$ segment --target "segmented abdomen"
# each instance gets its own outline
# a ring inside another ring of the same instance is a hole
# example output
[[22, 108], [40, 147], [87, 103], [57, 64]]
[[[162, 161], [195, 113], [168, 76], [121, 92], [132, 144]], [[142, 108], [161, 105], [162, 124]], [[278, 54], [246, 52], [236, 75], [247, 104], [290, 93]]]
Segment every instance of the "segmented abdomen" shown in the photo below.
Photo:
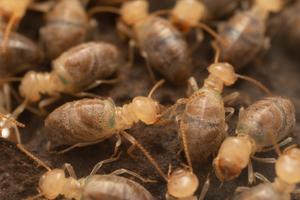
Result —
[[207, 89], [202, 89], [196, 93], [197, 97], [193, 98], [193, 95], [188, 103], [187, 103], [185, 111], [182, 117], [182, 123], [183, 127], [186, 127], [187, 141], [190, 155], [193, 163], [200, 163], [206, 161], [208, 157], [216, 152], [221, 144], [224, 138], [226, 133], [225, 112], [222, 98], [220, 94], [213, 90]]
[[82, 193], [82, 198], [88, 200], [102, 200], [106, 199], [115, 200], [154, 200], [154, 198], [144, 187], [137, 183], [129, 179], [117, 176], [109, 175], [95, 175], [86, 179], [85, 182]]
[[260, 184], [257, 186], [247, 189], [244, 191], [239, 193], [235, 193], [231, 200], [289, 200], [289, 194], [284, 193], [280, 193], [275, 189], [271, 183], [268, 183], [264, 184]]
[[40, 31], [40, 35], [41, 41], [48, 58], [51, 59], [58, 57], [62, 53], [70, 48], [83, 42], [86, 40], [88, 31], [88, 18], [84, 9], [80, 1], [76, 0], [63, 0], [58, 2], [57, 2], [53, 9], [49, 13], [47, 16], [47, 22], [46, 26], [42, 27]]
[[226, 42], [226, 47], [225, 44], [220, 44], [221, 52], [221, 60], [226, 61], [230, 63], [237, 69], [238, 69], [249, 63], [255, 56], [259, 51], [263, 45], [265, 32], [265, 25], [263, 20], [250, 11], [246, 12], [240, 12], [233, 16], [229, 21], [222, 24], [218, 27], [218, 32], [221, 38]]
[[188, 49], [187, 44], [180, 32], [168, 21], [162, 18], [156, 17], [148, 17], [146, 20], [136, 25], [134, 28], [136, 35], [138, 44], [141, 51], [147, 53], [147, 58], [151, 66], [156, 70], [162, 74], [170, 81], [176, 84], [184, 84], [185, 80], [190, 76], [192, 67], [190, 54]]
[[108, 43], [102, 42], [88, 42], [77, 46], [70, 49], [57, 58], [53, 63], [53, 68], [54, 72], [62, 81], [65, 85], [67, 90], [71, 90], [66, 92], [74, 92], [79, 91], [88, 86], [97, 80], [101, 80], [107, 78], [114, 73], [120, 65], [120, 53], [116, 46]]
[[70, 145], [83, 142], [90, 142], [110, 137], [111, 135], [115, 133], [115, 106], [112, 101], [108, 100], [92, 99], [83, 99], [77, 101], [69, 102], [63, 105], [56, 109], [46, 118], [45, 123], [46, 132], [50, 141], [54, 145]]
[[241, 113], [237, 126], [236, 131], [237, 134], [247, 134], [252, 137], [255, 141], [258, 148], [260, 149], [268, 146], [273, 145], [272, 138], [272, 134], [277, 142], [278, 142], [288, 136], [291, 132], [295, 126], [295, 109], [293, 103], [289, 99], [281, 97], [270, 97], [256, 102], [248, 107], [245, 111]]

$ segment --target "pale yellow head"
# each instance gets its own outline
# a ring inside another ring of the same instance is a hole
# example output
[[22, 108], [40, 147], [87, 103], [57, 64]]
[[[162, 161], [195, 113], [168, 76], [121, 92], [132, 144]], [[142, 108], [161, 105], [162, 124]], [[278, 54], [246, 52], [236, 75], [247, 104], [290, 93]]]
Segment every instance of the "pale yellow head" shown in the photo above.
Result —
[[291, 184], [295, 184], [300, 182], [300, 149], [298, 148], [291, 148], [293, 149], [289, 149], [282, 154], [278, 159], [275, 166], [277, 176], [282, 180], [287, 183]]
[[227, 63], [213, 63], [215, 64], [211, 64], [208, 68], [209, 73], [214, 76], [223, 81], [224, 85], [229, 86], [233, 84], [237, 81], [237, 77], [233, 66], [231, 64]]
[[54, 169], [47, 172], [40, 178], [39, 183], [39, 188], [44, 197], [51, 200], [56, 198], [60, 195], [62, 195], [69, 199], [74, 199], [79, 200], [80, 198], [80, 182], [75, 179], [71, 177], [66, 178], [65, 175], [64, 170], [60, 169]]
[[128, 25], [134, 25], [139, 22], [145, 19], [149, 14], [149, 5], [148, 1], [144, 0], [134, 0], [132, 1], [124, 2], [120, 10], [121, 17], [125, 24], [126, 23]]
[[177, 27], [183, 31], [187, 31], [192, 27], [193, 27], [201, 20], [205, 17], [206, 12], [206, 8], [201, 1], [195, 0], [178, 0], [175, 6], [172, 10], [171, 16], [171, 20]]
[[168, 181], [167, 190], [168, 188], [168, 194], [176, 198], [183, 198], [192, 197], [197, 189], [199, 185], [199, 182], [197, 177], [191, 170], [185, 169], [177, 169], [169, 176]]
[[157, 120], [158, 116], [160, 112], [160, 106], [158, 102], [148, 97], [144, 97], [140, 96], [139, 97], [135, 97], [132, 102], [133, 107], [133, 111], [137, 118], [146, 124], [154, 124]]
[[284, 3], [283, 0], [255, 0], [255, 6], [260, 8], [269, 12], [277, 12], [281, 10], [283, 6]]
[[39, 183], [39, 188], [42, 194], [48, 199], [54, 199], [59, 195], [62, 193], [65, 182], [65, 175], [64, 170], [60, 169], [54, 169], [52, 170], [47, 172], [40, 178]]
[[233, 179], [237, 177], [241, 173], [242, 169], [246, 167], [248, 165], [251, 153], [253, 152], [253, 144], [249, 141], [247, 137], [229, 137], [224, 140], [224, 141], [221, 146], [218, 153], [217, 157], [214, 159], [213, 164], [215, 171], [217, 177], [222, 181], [228, 181]]

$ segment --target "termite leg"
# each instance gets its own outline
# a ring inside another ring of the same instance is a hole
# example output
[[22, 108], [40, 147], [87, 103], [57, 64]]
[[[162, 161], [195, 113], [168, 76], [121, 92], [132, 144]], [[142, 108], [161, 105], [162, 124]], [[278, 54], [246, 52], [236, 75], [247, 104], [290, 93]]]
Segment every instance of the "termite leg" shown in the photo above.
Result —
[[135, 177], [142, 181], [146, 183], [152, 183], [156, 182], [155, 180], [144, 178], [138, 174], [132, 171], [125, 169], [121, 168], [123, 169], [120, 169], [116, 170], [109, 174], [110, 175], [120, 175], [125, 173]]
[[38, 165], [42, 166], [49, 171], [51, 170], [51, 168], [41, 160], [35, 156], [30, 152], [21, 144], [17, 144], [18, 149], [22, 151], [24, 153], [30, 158], [36, 162], [38, 163]]
[[42, 113], [47, 113], [45, 109], [45, 107], [46, 107], [52, 104], [57, 101], [58, 101], [59, 97], [60, 96], [53, 96], [55, 97], [50, 97], [42, 100], [42, 101], [39, 102], [38, 107]]
[[75, 179], [77, 179], [77, 177], [74, 169], [72, 165], [68, 163], [66, 163], [63, 165], [63, 169], [67, 171], [70, 176]]
[[226, 121], [230, 119], [233, 115], [235, 111], [236, 110], [232, 107], [225, 107], [225, 113], [228, 113], [225, 118]]
[[235, 192], [239, 193], [244, 192], [250, 189], [251, 188], [247, 187], [239, 186], [241, 187], [237, 187], [235, 191]]
[[188, 80], [188, 83], [187, 96], [191, 96], [195, 91], [199, 90], [199, 87], [195, 78], [194, 77], [190, 77]]
[[232, 93], [231, 93], [223, 97], [223, 101], [225, 105], [231, 105], [239, 98], [240, 94], [239, 92], [234, 92]]
[[119, 159], [120, 155], [120, 153], [115, 157], [111, 157], [105, 160], [99, 162], [95, 165], [90, 174], [91, 175], [93, 175], [97, 173], [97, 172], [103, 165], [104, 164], [113, 162]]
[[167, 176], [164, 173], [158, 164], [146, 149], [132, 136], [131, 135], [124, 131], [123, 130], [120, 134], [126, 139], [140, 149], [140, 150], [145, 156], [149, 161], [155, 168], [158, 172], [165, 180], [166, 181], [168, 180]]
[[254, 175], [255, 177], [265, 183], [271, 183], [265, 176], [257, 172], [255, 172]]
[[186, 158], [188, 164], [191, 170], [193, 169], [192, 164], [191, 158], [189, 152], [187, 140], [187, 137], [185, 125], [181, 120], [180, 123], [180, 135], [182, 140], [183, 148]]
[[[277, 145], [279, 145], [279, 147], [282, 147], [292, 142], [293, 140], [293, 138], [291, 137], [289, 137], [285, 139]], [[267, 152], [272, 150], [276, 147], [272, 146], [274, 147], [266, 148], [263, 149], [259, 152]]]
[[49, 150], [50, 153], [57, 154], [63, 154], [76, 148], [88, 146], [96, 144], [103, 141], [104, 140], [106, 139], [102, 139], [100, 140], [99, 140], [91, 142], [78, 143], [71, 146], [67, 148], [60, 151], [54, 151], [50, 149]]
[[251, 156], [251, 158], [255, 160], [263, 163], [272, 164], [276, 163], [276, 159], [274, 158], [262, 158], [254, 156]]
[[210, 175], [208, 175], [205, 182], [203, 186], [199, 197], [198, 200], [204, 200], [205, 197], [207, 193], [210, 186]]
[[116, 79], [104, 80], [97, 80], [93, 83], [91, 84], [82, 91], [86, 91], [97, 87], [102, 84], [115, 84], [119, 82], [121, 80], [118, 78], [114, 78]]
[[149, 75], [151, 79], [154, 84], [156, 83], [156, 79], [153, 71], [151, 66], [149, 62], [148, 56], [146, 52], [141, 52], [141, 56], [145, 59], [146, 63], [146, 65]]
[[119, 149], [122, 143], [122, 139], [120, 135], [118, 134], [116, 134], [117, 140], [115, 144], [114, 151], [113, 155], [110, 157], [114, 157], [117, 156]]
[[251, 185], [254, 183], [255, 183], [256, 180], [255, 179], [253, 168], [252, 162], [250, 158], [249, 160], [248, 167], [248, 184]]

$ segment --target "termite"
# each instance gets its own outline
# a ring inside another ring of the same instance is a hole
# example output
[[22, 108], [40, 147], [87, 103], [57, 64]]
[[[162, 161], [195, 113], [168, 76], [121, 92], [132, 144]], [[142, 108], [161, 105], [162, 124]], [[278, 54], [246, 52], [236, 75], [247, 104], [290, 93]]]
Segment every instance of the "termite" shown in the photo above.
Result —
[[[130, 45], [131, 47], [129, 60], [132, 62], [133, 58], [133, 48], [135, 45], [140, 49], [141, 55], [145, 58], [148, 69], [152, 75], [151, 68], [152, 67], [160, 73], [169, 81], [175, 84], [184, 84], [190, 75], [192, 70], [191, 57], [187, 43], [180, 32], [167, 20], [163, 18], [149, 14], [148, 7], [148, 1], [144, 0], [136, 0], [123, 3], [120, 9], [112, 7], [95, 7], [89, 11], [90, 16], [100, 12], [112, 12], [120, 15], [121, 19], [118, 24], [118, 28], [122, 33], [131, 38]], [[153, 74], [151, 79], [154, 79]]]
[[[136, 177], [145, 182], [149, 182], [152, 180], [145, 179], [139, 175], [131, 171], [124, 169], [120, 169], [106, 175], [102, 175], [96, 174], [103, 164], [109, 163], [117, 160], [119, 157], [112, 157], [96, 164], [91, 172], [88, 176], [78, 179], [72, 166], [68, 163], [64, 164], [63, 169], [59, 168], [52, 169], [39, 159], [25, 149], [24, 150], [25, 153], [41, 165], [47, 169], [47, 172], [42, 175], [39, 181], [39, 194], [33, 197], [30, 197], [25, 200], [32, 200], [43, 196], [45, 198], [49, 200], [57, 199], [60, 194], [67, 199], [72, 200], [70, 199], [80, 200], [84, 199], [89, 200], [117, 199], [124, 200], [155, 200], [151, 193], [138, 183], [125, 177], [119, 176], [126, 173]], [[68, 177], [66, 172], [68, 172]]]
[[282, 9], [283, 4], [282, 0], [256, 0], [255, 3], [250, 10], [238, 12], [226, 22], [220, 24], [218, 28], [218, 33], [219, 37], [223, 40], [226, 45], [219, 43], [219, 48], [220, 46], [222, 52], [221, 55], [222, 60], [232, 63], [236, 69], [239, 69], [247, 64], [254, 59], [263, 48], [267, 48], [268, 42], [269, 40], [266, 36], [266, 25], [269, 13], [272, 12], [277, 12]]
[[224, 62], [219, 62], [219, 49], [213, 45], [216, 51], [215, 62], [208, 67], [209, 76], [204, 80], [204, 84], [200, 90], [194, 78], [189, 78], [189, 83], [193, 91], [191, 97], [179, 99], [175, 104], [164, 111], [161, 115], [161, 119], [163, 120], [167, 117], [168, 120], [176, 116], [176, 120], [179, 124], [179, 136], [182, 136], [182, 145], [185, 152], [189, 152], [186, 156], [189, 165], [192, 166], [192, 162], [197, 165], [207, 161], [208, 157], [215, 154], [227, 134], [227, 126], [225, 113], [229, 112], [228, 118], [233, 114], [234, 110], [233, 108], [225, 108], [224, 101], [231, 100], [236, 94], [222, 98], [223, 87], [232, 85], [236, 82], [238, 78], [249, 81], [257, 86], [265, 92], [270, 95], [271, 93], [263, 84], [249, 77], [235, 73], [234, 68], [231, 64]]
[[62, 53], [72, 47], [82, 43], [87, 39], [87, 36], [90, 29], [88, 16], [80, 0], [61, 0], [56, 2], [52, 9], [47, 13], [46, 20], [46, 25], [40, 29], [40, 40], [46, 54], [49, 59], [53, 59], [57, 57]]
[[100, 80], [108, 77], [114, 73], [121, 65], [120, 52], [116, 46], [105, 42], [90, 42], [81, 44], [70, 49], [53, 61], [52, 66], [52, 72], [37, 72], [31, 71], [25, 74], [19, 87], [20, 93], [25, 99], [24, 103], [20, 107], [20, 109], [30, 102], [36, 102], [40, 101], [42, 95], [48, 95], [51, 97], [44, 100], [39, 103], [39, 107], [43, 107], [58, 99], [60, 93], [78, 94], [82, 91], [95, 87], [102, 83], [113, 83], [117, 80]]
[[1, 0], [0, 3], [0, 16], [1, 20], [5, 20], [0, 23], [6, 22], [4, 21], [8, 20], [4, 28], [3, 35], [3, 39], [1, 43], [1, 48], [4, 53], [8, 50], [6, 48], [9, 40], [9, 36], [11, 32], [23, 17], [25, 14], [28, 6], [31, 4], [32, 0], [13, 1], [11, 0]]
[[[255, 102], [246, 109], [241, 109], [240, 111], [238, 123], [236, 129], [236, 136], [226, 138], [220, 148], [217, 156], [214, 160], [213, 163], [217, 177], [222, 181], [227, 181], [238, 177], [244, 167], [245, 168], [248, 164], [249, 174], [249, 183], [253, 183], [253, 169], [249, 158], [254, 155], [255, 152], [264, 151], [273, 144], [272, 138], [277, 141], [275, 142], [281, 141], [286, 138], [287, 138], [295, 126], [295, 109], [293, 104], [289, 99], [281, 97], [275, 96], [273, 97], [269, 97]], [[273, 162], [272, 159], [266, 158], [256, 158], [265, 162]], [[290, 140], [284, 140], [283, 144], [289, 141]]]
[[147, 97], [141, 96], [135, 97], [132, 102], [121, 107], [115, 105], [112, 99], [108, 98], [109, 99], [83, 99], [66, 103], [59, 107], [49, 114], [45, 121], [45, 127], [51, 145], [72, 145], [71, 149], [77, 146], [82, 146], [99, 142], [115, 135], [119, 136], [121, 132], [132, 127], [136, 122], [141, 121], [146, 124], [153, 124], [156, 122], [161, 111], [161, 106], [157, 101], [152, 99], [151, 96], [157, 87], [158, 87], [165, 81], [161, 80], [152, 89]]
[[237, 188], [235, 195], [230, 199], [235, 200], [291, 200], [291, 194], [295, 192], [296, 186], [300, 181], [300, 170], [299, 172], [300, 165], [300, 149], [296, 147], [292, 146], [284, 150], [283, 154], [280, 154], [278, 159], [275, 165], [275, 171], [277, 176], [274, 182], [270, 182], [266, 179], [264, 179], [266, 182], [250, 188], [245, 187]]

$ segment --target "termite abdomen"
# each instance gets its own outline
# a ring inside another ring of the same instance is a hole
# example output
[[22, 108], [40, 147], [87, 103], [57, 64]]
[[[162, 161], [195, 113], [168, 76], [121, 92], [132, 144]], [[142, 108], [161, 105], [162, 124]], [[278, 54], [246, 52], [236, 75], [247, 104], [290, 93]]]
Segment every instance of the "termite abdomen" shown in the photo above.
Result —
[[55, 58], [68, 49], [85, 41], [89, 27], [88, 18], [86, 13], [84, 9], [79, 0], [63, 0], [58, 2], [48, 14], [47, 17], [47, 22], [46, 26], [42, 27], [40, 33], [41, 41], [45, 51], [48, 58], [51, 59]]
[[187, 44], [182, 35], [176, 28], [171, 25], [169, 21], [162, 18], [152, 16], [133, 27], [136, 34], [137, 39], [137, 43], [141, 51], [147, 54], [147, 59], [149, 63], [154, 69], [162, 74], [170, 81], [175, 84], [184, 84], [187, 79], [191, 73], [192, 65], [190, 57], [190, 53]]
[[108, 175], [95, 175], [86, 179], [85, 185], [82, 192], [82, 198], [88, 200], [101, 200], [105, 199], [116, 200], [154, 200], [154, 197], [143, 187], [139, 184], [129, 179], [118, 176]]
[[48, 115], [45, 121], [45, 126], [48, 137], [52, 145], [70, 145], [83, 142], [88, 142], [95, 141], [99, 139], [110, 137], [114, 132], [114, 114], [115, 106], [112, 102], [108, 100], [92, 99], [84, 99], [77, 101], [69, 102], [58, 108]]
[[53, 62], [53, 66], [54, 70], [59, 76], [65, 80], [66, 84], [70, 83], [74, 86], [73, 90], [77, 91], [93, 83], [94, 81], [107, 78], [115, 72], [121, 63], [121, 59], [119, 51], [114, 45], [102, 42], [88, 42], [90, 43], [85, 43], [72, 48], [68, 51], [64, 53], [58, 58]]

